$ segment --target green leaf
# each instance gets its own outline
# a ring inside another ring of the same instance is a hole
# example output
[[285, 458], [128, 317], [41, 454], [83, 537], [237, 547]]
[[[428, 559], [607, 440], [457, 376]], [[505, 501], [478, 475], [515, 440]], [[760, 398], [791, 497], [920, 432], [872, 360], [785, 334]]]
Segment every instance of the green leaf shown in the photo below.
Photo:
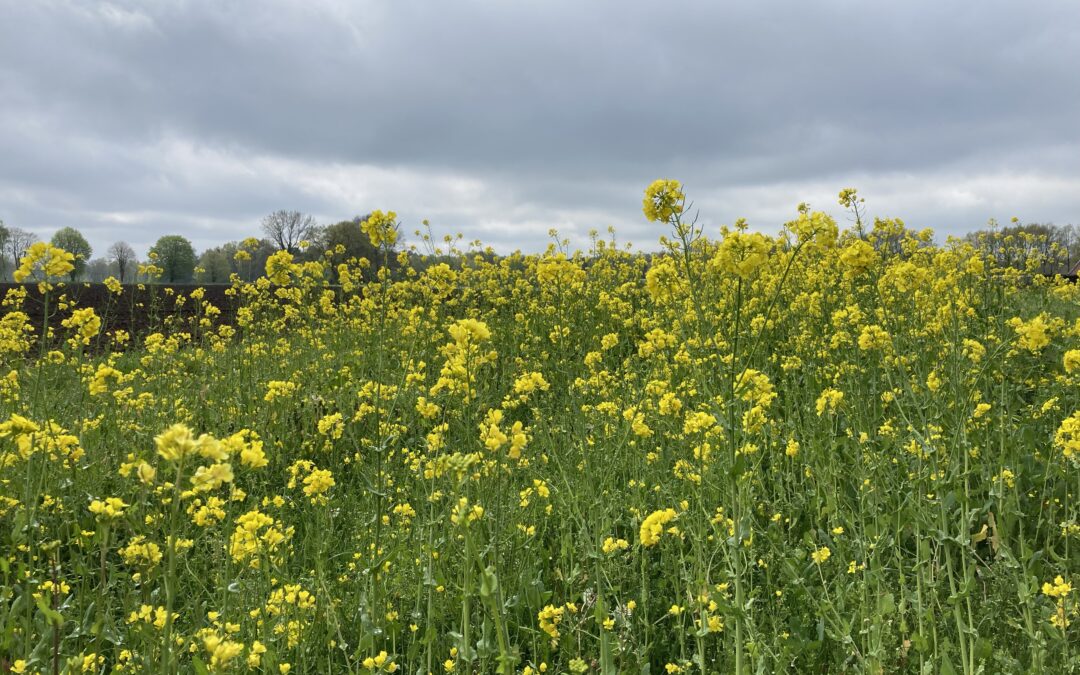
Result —
[[481, 577], [480, 592], [479, 590], [480, 596], [485, 598], [489, 597], [495, 593], [498, 587], [498, 581], [492, 567], [489, 566], [483, 570]]
[[879, 611], [882, 616], [888, 616], [895, 612], [896, 607], [894, 598], [892, 593], [886, 593], [879, 598]]
[[203, 661], [196, 655], [192, 655], [192, 665], [194, 670], [197, 675], [209, 675], [209, 671], [207, 667]]
[[49, 623], [59, 627], [63, 624], [63, 618], [61, 614], [49, 607], [44, 597], [44, 596], [35, 598], [35, 603], [37, 607], [45, 617]]
[[940, 675], [956, 675], [956, 672], [950, 661], [947, 657], [943, 657], [940, 672], [939, 670]]

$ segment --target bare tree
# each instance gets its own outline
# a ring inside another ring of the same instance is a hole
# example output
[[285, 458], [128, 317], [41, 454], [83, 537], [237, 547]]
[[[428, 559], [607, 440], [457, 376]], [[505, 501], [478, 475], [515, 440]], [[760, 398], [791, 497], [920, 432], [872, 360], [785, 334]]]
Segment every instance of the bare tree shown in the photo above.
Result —
[[123, 241], [119, 241], [110, 246], [107, 252], [108, 258], [117, 265], [119, 273], [119, 281], [124, 282], [128, 270], [136, 261], [136, 257], [135, 252], [129, 244]]
[[8, 228], [4, 225], [3, 220], [0, 220], [0, 281], [7, 279], [7, 273], [6, 256], [4, 253], [7, 247], [7, 242], [10, 235]]
[[1052, 223], [1017, 223], [998, 229], [995, 224], [989, 229], [978, 230], [967, 235], [965, 239], [993, 257], [998, 265], [1024, 269], [1033, 261], [1037, 263], [1039, 271], [1045, 274], [1067, 274], [1078, 267], [1077, 261], [1080, 256], [1080, 230], [1074, 225], [1059, 226]]
[[5, 251], [12, 259], [16, 269], [29, 248], [38, 238], [36, 234], [17, 228], [9, 228]]
[[92, 283], [100, 283], [110, 276], [116, 276], [112, 273], [116, 268], [114, 261], [104, 258], [98, 257], [87, 262], [84, 273], [85, 279]]
[[304, 240], [312, 238], [316, 223], [313, 217], [296, 211], [278, 210], [265, 217], [262, 222], [262, 229], [266, 236], [281, 250], [285, 250], [291, 253], [299, 253], [299, 243]]

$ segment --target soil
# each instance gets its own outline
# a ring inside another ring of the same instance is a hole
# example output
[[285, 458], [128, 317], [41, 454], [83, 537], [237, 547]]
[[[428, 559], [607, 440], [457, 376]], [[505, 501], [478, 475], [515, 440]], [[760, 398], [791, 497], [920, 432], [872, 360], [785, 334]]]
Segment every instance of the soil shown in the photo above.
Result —
[[[74, 284], [56, 284], [50, 293], [49, 305], [50, 325], [59, 326], [61, 321], [69, 316], [73, 309], [91, 307], [102, 320], [101, 335], [120, 329], [128, 332], [133, 338], [170, 327], [189, 325], [197, 312], [198, 303], [189, 299], [191, 291], [202, 288], [204, 293], [202, 302], [212, 304], [221, 311], [214, 321], [214, 325], [233, 324], [236, 315], [237, 297], [226, 295], [229, 285], [170, 284], [124, 285], [121, 294], [115, 295], [102, 283], [78, 283]], [[19, 309], [27, 314], [31, 324], [37, 331], [44, 321], [45, 303], [36, 284], [18, 284], [0, 282], [0, 297], [5, 297], [11, 289], [24, 285], [28, 296]], [[57, 309], [62, 296], [73, 302], [68, 309]], [[182, 295], [186, 300], [178, 305], [175, 299]], [[8, 312], [9, 308], [0, 308], [0, 317]]]

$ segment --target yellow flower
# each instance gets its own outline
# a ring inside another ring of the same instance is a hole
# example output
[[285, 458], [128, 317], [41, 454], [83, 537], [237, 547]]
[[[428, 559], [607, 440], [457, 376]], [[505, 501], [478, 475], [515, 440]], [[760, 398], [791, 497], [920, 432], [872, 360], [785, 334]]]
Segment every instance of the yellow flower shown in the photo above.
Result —
[[732, 231], [727, 234], [722, 241], [714, 258], [710, 261], [710, 265], [721, 271], [732, 274], [744, 280], [752, 278], [767, 262], [772, 243], [766, 236], [756, 232], [750, 232]]
[[388, 655], [386, 651], [380, 651], [375, 657], [368, 657], [363, 660], [362, 664], [365, 668], [373, 670], [375, 669], [382, 668], [388, 659]]
[[827, 561], [831, 555], [831, 550], [827, 547], [821, 547], [812, 552], [811, 558], [814, 563], [820, 565]]
[[198, 444], [190, 428], [183, 424], [178, 423], [171, 426], [154, 439], [159, 456], [168, 461], [177, 462], [196, 451]]
[[680, 182], [673, 179], [657, 179], [646, 188], [643, 203], [643, 213], [649, 222], [667, 222], [677, 215], [682, 213], [685, 199]]
[[1020, 347], [1032, 353], [1037, 353], [1050, 344], [1050, 337], [1049, 333], [1050, 327], [1047, 323], [1045, 315], [1041, 314], [1026, 322], [1018, 317], [1014, 317], [1007, 322], [1018, 336], [1017, 342]]
[[844, 397], [844, 392], [831, 388], [827, 388], [821, 394], [817, 400], [815, 406], [818, 417], [824, 415], [826, 412], [835, 413], [838, 409]]
[[208, 466], [200, 466], [190, 480], [196, 492], [203, 492], [213, 490], [225, 483], [232, 483], [234, 476], [231, 464], [224, 462], [220, 462]]
[[1065, 581], [1063, 577], [1059, 575], [1055, 578], [1053, 583], [1045, 582], [1042, 587], [1042, 593], [1048, 597], [1057, 598], [1064, 598], [1070, 594], [1072, 590], [1071, 583]]
[[287, 286], [291, 280], [291, 275], [295, 268], [292, 254], [286, 250], [280, 250], [269, 256], [266, 261], [265, 266], [266, 275], [270, 282], [279, 286]]
[[856, 204], [861, 203], [862, 199], [857, 196], [857, 188], [844, 188], [839, 193], [839, 204], [847, 208], [850, 208]]
[[800, 444], [794, 439], [789, 439], [786, 445], [785, 450], [786, 457], [793, 458], [798, 455], [800, 448]]
[[244, 466], [255, 469], [267, 467], [268, 461], [263, 449], [263, 443], [255, 432], [246, 429], [238, 432], [225, 439], [224, 443], [232, 448], [234, 453], [236, 448], [240, 449], [239, 453], [241, 462]]
[[107, 379], [111, 378], [118, 382], [122, 381], [123, 376], [122, 372], [112, 367], [105, 364], [99, 364], [89, 385], [88, 390], [91, 395], [99, 395], [107, 392], [109, 388]]
[[210, 658], [210, 663], [208, 664], [212, 670], [222, 669], [233, 659], [243, 652], [244, 645], [241, 643], [224, 639], [215, 633], [211, 633], [204, 636], [203, 640], [204, 646]]
[[236, 521], [236, 526], [229, 541], [229, 552], [235, 562], [246, 562], [254, 569], [261, 569], [261, 556], [268, 553], [273, 559], [281, 548], [292, 536], [295, 530], [291, 527], [286, 528], [279, 522], [255, 509], [240, 516]]
[[602, 550], [606, 555], [621, 550], [625, 550], [630, 546], [626, 539], [615, 539], [611, 537], [607, 537], [602, 544]]
[[284, 381], [272, 380], [267, 383], [267, 392], [264, 397], [264, 401], [271, 402], [277, 399], [290, 396], [296, 392], [298, 388], [296, 383], [289, 381]]
[[13, 278], [15, 282], [20, 283], [39, 274], [45, 282], [53, 278], [60, 278], [70, 273], [74, 268], [74, 257], [71, 253], [45, 242], [38, 242], [32, 243], [25, 256], [21, 259], [19, 268], [14, 271]]
[[398, 236], [397, 214], [391, 210], [385, 213], [380, 210], [375, 210], [361, 223], [360, 228], [369, 238], [373, 246], [377, 248], [383, 245], [392, 246], [396, 243]]
[[1075, 456], [1080, 460], [1080, 411], [1076, 411], [1069, 417], [1063, 420], [1055, 434], [1054, 440], [1054, 444], [1061, 449], [1064, 457], [1071, 458]]
[[89, 506], [89, 511], [97, 516], [99, 520], [111, 520], [119, 518], [123, 515], [125, 510], [129, 505], [119, 498], [111, 497], [104, 500], [105, 501], [93, 500]]
[[864, 327], [858, 339], [858, 345], [860, 349], [865, 351], [872, 350], [888, 350], [891, 345], [891, 336], [880, 326], [875, 324]]
[[254, 640], [250, 648], [247, 660], [247, 664], [248, 668], [260, 668], [262, 655], [266, 653], [267, 649], [263, 643], [258, 640]]
[[673, 509], [669, 508], [667, 509], [655, 511], [647, 516], [642, 522], [639, 534], [642, 547], [651, 547], [658, 543], [666, 525], [677, 517], [677, 512]]
[[1004, 483], [1005, 486], [1011, 489], [1015, 487], [1015, 474], [1009, 468], [1003, 468], [1000, 472], [993, 477], [993, 481], [996, 482], [1000, 481]]
[[872, 245], [862, 240], [856, 240], [842, 251], [840, 257], [840, 261], [845, 267], [847, 276], [855, 276], [869, 268], [877, 259], [877, 255]]
[[549, 604], [544, 607], [538, 614], [538, 620], [540, 629], [549, 636], [552, 644], [556, 644], [560, 636], [558, 625], [562, 621], [565, 607], [556, 607]]
[[154, 567], [161, 562], [163, 555], [160, 548], [156, 543], [146, 541], [144, 536], [137, 535], [124, 547], [118, 551], [127, 564], [146, 568], [150, 568]]
[[1080, 349], [1073, 349], [1065, 352], [1063, 359], [1064, 370], [1069, 374], [1073, 374], [1080, 371]]
[[931, 371], [926, 380], [926, 387], [932, 392], [937, 392], [940, 388], [942, 384], [942, 381], [936, 370], [935, 371]]
[[344, 430], [344, 425], [342, 413], [332, 413], [319, 419], [317, 423], [317, 428], [320, 434], [336, 440], [342, 437]]
[[450, 519], [453, 524], [467, 526], [479, 520], [483, 517], [485, 511], [481, 505], [477, 504], [470, 505], [469, 500], [465, 497], [461, 497], [452, 512]]
[[101, 320], [97, 315], [92, 307], [85, 308], [74, 310], [70, 316], [61, 322], [64, 327], [74, 329], [77, 337], [73, 339], [79, 344], [88, 345], [93, 337], [97, 335], [100, 330], [101, 324]]
[[326, 503], [325, 493], [336, 484], [332, 474], [329, 470], [321, 469], [315, 469], [303, 480], [303, 490], [304, 494], [311, 498], [312, 503]]

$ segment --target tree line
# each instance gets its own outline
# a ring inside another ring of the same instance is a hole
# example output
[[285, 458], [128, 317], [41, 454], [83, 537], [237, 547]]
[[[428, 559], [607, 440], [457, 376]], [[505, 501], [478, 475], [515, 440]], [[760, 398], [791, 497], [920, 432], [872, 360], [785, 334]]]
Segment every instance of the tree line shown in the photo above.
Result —
[[[94, 258], [91, 245], [77, 229], [65, 226], [53, 235], [51, 242], [75, 255], [75, 267], [71, 274], [71, 281], [101, 282], [111, 276], [125, 283], [144, 282], [226, 284], [234, 274], [248, 282], [262, 275], [267, 257], [278, 251], [290, 251], [298, 261], [325, 260], [336, 263], [353, 258], [367, 258], [374, 273], [381, 261], [377, 249], [359, 227], [367, 216], [359, 216], [329, 225], [319, 225], [312, 216], [297, 211], [279, 210], [264, 217], [261, 222], [262, 237], [251, 237], [209, 248], [198, 255], [187, 237], [175, 234], [162, 236], [150, 249], [146, 259], [139, 260], [132, 246], [123, 241], [112, 243], [102, 256]], [[992, 221], [989, 227], [968, 234], [964, 238], [993, 256], [999, 265], [1025, 269], [1031, 266], [1045, 274], [1073, 274], [1080, 264], [1080, 226], [1014, 222], [1002, 228]], [[16, 227], [8, 227], [0, 220], [0, 281], [8, 281], [29, 248], [38, 238], [36, 234]], [[331, 264], [330, 275], [337, 272]]]
[[[100, 256], [94, 257], [91, 245], [80, 231], [71, 227], [64, 227], [54, 234], [49, 242], [75, 255], [75, 267], [71, 273], [71, 281], [101, 282], [111, 276], [125, 283], [144, 282], [222, 284], [229, 283], [233, 273], [248, 282], [262, 275], [267, 257], [280, 250], [290, 251], [298, 261], [329, 260], [335, 263], [354, 258], [365, 258], [371, 262], [371, 269], [375, 271], [381, 261], [377, 249], [359, 227], [367, 216], [360, 216], [328, 225], [319, 225], [312, 216], [296, 211], [280, 210], [267, 215], [261, 222], [262, 237], [251, 237], [209, 248], [198, 254], [187, 237], [176, 234], [162, 236], [150, 248], [146, 257], [141, 260], [131, 245], [124, 241], [115, 242]], [[0, 220], [0, 281], [10, 280], [21, 259], [39, 238], [32, 232], [15, 227], [8, 227]], [[331, 275], [337, 274], [331, 265]]]
[[1080, 226], [1070, 224], [1061, 226], [1050, 223], [1036, 223], [1022, 224], [1014, 220], [1009, 226], [999, 227], [992, 220], [990, 227], [967, 234], [965, 239], [993, 256], [998, 265], [1023, 269], [1030, 265], [1043, 274], [1075, 274], [1080, 260]]

